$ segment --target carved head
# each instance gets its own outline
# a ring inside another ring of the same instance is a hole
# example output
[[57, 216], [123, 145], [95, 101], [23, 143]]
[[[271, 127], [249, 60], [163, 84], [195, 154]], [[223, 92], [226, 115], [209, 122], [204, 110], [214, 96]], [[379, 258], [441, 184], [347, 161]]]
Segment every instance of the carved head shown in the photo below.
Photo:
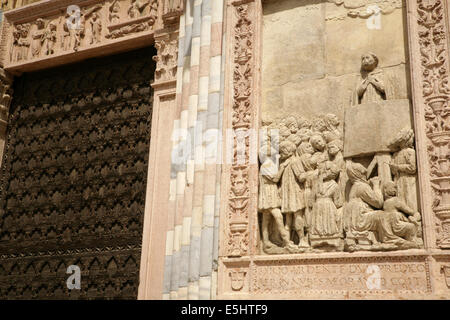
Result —
[[370, 53], [363, 54], [361, 58], [361, 66], [362, 70], [369, 72], [372, 71], [377, 68], [379, 61], [378, 57], [373, 53], [369, 52]]
[[318, 132], [324, 132], [327, 128], [325, 121], [320, 117], [313, 120], [313, 122], [312, 127], [313, 131]]
[[301, 130], [303, 128], [310, 129], [311, 127], [311, 122], [308, 120], [302, 117], [299, 117], [297, 123], [298, 121], [298, 126]]
[[301, 143], [297, 150], [297, 153], [300, 155], [309, 154], [313, 154], [314, 152], [315, 151], [310, 142], [309, 142], [306, 141]]
[[385, 199], [395, 197], [397, 194], [397, 187], [395, 183], [391, 181], [388, 182], [383, 185], [383, 192]]
[[298, 125], [296, 117], [290, 116], [283, 120], [284, 125], [290, 130], [290, 133], [294, 134], [296, 133], [298, 129]]
[[340, 122], [340, 121], [336, 115], [331, 113], [325, 115], [325, 119], [328, 125], [331, 126], [335, 127], [339, 126]]
[[352, 183], [354, 183], [357, 181], [366, 181], [367, 183], [366, 173], [367, 175], [367, 170], [363, 165], [349, 161], [347, 164], [347, 173], [349, 178]]
[[50, 22], [48, 26], [49, 30], [54, 31], [58, 30], [57, 29], [57, 25], [53, 22]]
[[333, 156], [334, 156], [340, 152], [343, 148], [343, 144], [341, 140], [336, 139], [328, 143], [327, 148], [328, 146], [328, 153]]
[[284, 141], [280, 143], [280, 147], [279, 148], [281, 160], [283, 160], [287, 159], [293, 155], [296, 150], [296, 146], [293, 142], [289, 141]]
[[322, 151], [325, 149], [326, 143], [322, 135], [316, 134], [315, 134], [311, 137], [310, 142], [312, 146], [313, 146], [316, 151]]
[[340, 170], [339, 169], [332, 161], [327, 161], [324, 169], [322, 173], [324, 181], [331, 180], [335, 180], [339, 175]]
[[44, 28], [45, 24], [45, 22], [42, 18], [38, 18], [36, 21], [36, 26], [37, 24], [38, 29], [40, 29]]
[[394, 152], [403, 149], [408, 148], [412, 148], [414, 144], [414, 133], [412, 129], [408, 128], [403, 128], [397, 135], [388, 145], [389, 149]]
[[310, 138], [312, 135], [312, 131], [310, 129], [306, 128], [301, 128], [297, 133], [297, 135], [300, 139], [301, 142], [308, 142]]

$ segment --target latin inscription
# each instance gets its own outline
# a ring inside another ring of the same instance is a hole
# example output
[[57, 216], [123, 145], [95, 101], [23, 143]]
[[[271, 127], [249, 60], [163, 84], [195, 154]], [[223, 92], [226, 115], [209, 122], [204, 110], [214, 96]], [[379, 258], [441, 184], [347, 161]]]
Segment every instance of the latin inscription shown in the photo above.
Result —
[[424, 262], [416, 262], [386, 263], [339, 264], [317, 265], [310, 264], [306, 265], [291, 265], [285, 266], [263, 265], [257, 266], [253, 290], [259, 293], [272, 292], [279, 291], [284, 292], [306, 290], [345, 290], [353, 291], [355, 290], [362, 291], [378, 290], [387, 291], [427, 291], [427, 268]]

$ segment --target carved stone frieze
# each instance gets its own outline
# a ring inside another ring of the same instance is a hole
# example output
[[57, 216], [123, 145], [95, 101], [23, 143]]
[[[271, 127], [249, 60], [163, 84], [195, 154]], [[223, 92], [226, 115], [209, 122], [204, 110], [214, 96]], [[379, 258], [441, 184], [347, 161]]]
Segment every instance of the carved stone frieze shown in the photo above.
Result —
[[402, 8], [404, 5], [404, 0], [344, 0], [328, 0], [328, 2], [333, 3], [338, 6], [346, 9], [348, 17], [357, 18], [361, 18], [366, 19], [374, 15], [381, 14], [386, 15], [392, 13], [396, 9]]
[[5, 58], [5, 68], [16, 67], [28, 63], [57, 56], [65, 55], [118, 42], [118, 38], [143, 36], [153, 34], [159, 13], [159, 0], [117, 0], [96, 2], [92, 1], [76, 1], [72, 3], [62, 0], [56, 0], [51, 11], [45, 4], [34, 4], [30, 7], [19, 8], [5, 13], [5, 19], [13, 27], [7, 41], [10, 50]]
[[418, 39], [420, 47], [422, 70], [422, 94], [424, 101], [426, 128], [426, 134], [428, 138], [428, 153], [431, 183], [434, 195], [433, 204], [433, 210], [437, 219], [438, 230], [437, 245], [442, 248], [450, 248], [450, 144], [450, 107], [449, 103], [450, 91], [449, 87], [448, 42], [448, 30], [445, 19], [445, 12], [444, 1], [438, 0], [429, 1], [417, 0], [418, 26]]

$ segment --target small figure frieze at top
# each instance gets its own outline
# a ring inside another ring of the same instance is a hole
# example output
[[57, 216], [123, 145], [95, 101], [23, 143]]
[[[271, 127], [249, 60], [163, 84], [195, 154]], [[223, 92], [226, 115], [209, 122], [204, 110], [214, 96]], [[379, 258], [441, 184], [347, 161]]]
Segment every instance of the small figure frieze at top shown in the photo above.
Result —
[[[6, 65], [10, 64], [15, 65], [45, 58], [50, 56], [76, 52], [85, 49], [109, 43], [116, 39], [146, 32], [154, 32], [159, 11], [159, 0], [111, 0], [83, 6], [73, 5], [66, 7], [61, 7], [58, 15], [48, 15], [43, 8], [43, 15], [32, 21], [23, 22], [23, 17], [13, 12], [5, 14], [5, 19], [12, 29], [9, 44], [10, 50], [7, 58]], [[40, 8], [34, 8], [33, 15]], [[20, 23], [15, 23], [15, 19], [20, 20]]]

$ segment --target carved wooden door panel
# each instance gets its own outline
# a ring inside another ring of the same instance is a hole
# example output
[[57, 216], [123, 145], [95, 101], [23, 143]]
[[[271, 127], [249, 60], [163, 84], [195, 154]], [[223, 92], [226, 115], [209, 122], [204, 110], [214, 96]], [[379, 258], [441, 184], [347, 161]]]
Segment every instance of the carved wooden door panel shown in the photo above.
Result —
[[[152, 105], [152, 81], [155, 68], [152, 58], [155, 54], [154, 48], [146, 48], [120, 55], [92, 60], [77, 64], [25, 75], [15, 80], [15, 91], [9, 124], [1, 176], [0, 227], [0, 299], [69, 299], [116, 298], [135, 299], [137, 295], [148, 159]], [[81, 269], [81, 289], [69, 290], [66, 283], [69, 276], [66, 271], [73, 264]]]

